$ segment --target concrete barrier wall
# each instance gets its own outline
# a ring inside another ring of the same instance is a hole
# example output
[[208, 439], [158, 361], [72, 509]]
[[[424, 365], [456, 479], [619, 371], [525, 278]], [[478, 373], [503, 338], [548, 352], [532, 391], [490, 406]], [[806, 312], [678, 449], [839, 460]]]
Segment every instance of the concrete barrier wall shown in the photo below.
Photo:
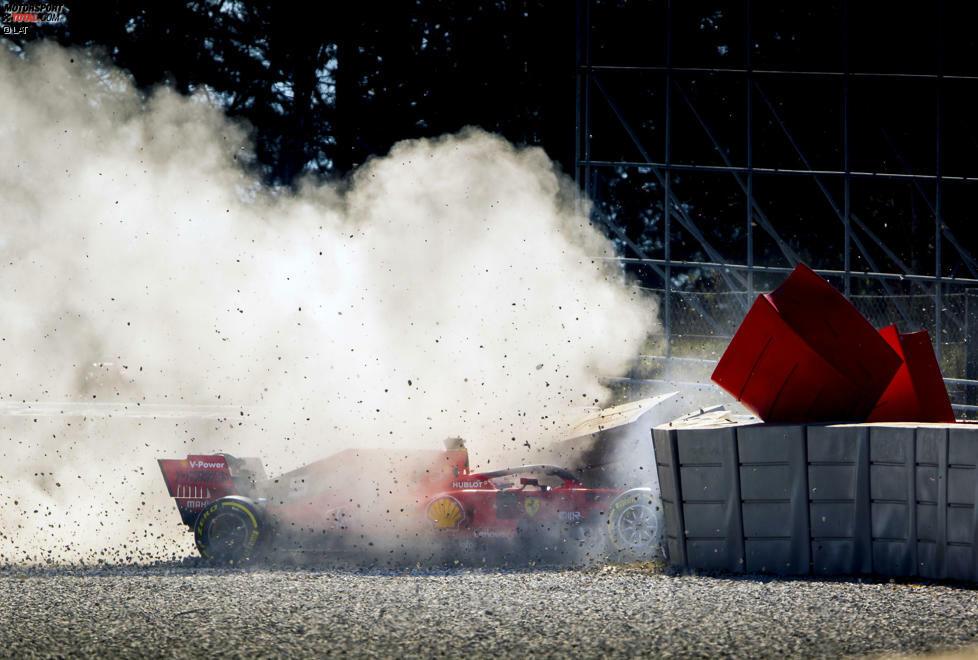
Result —
[[696, 569], [783, 574], [878, 574], [978, 581], [978, 424], [869, 424], [795, 425], [742, 424], [732, 420], [694, 428], [675, 423], [652, 430], [664, 510], [670, 564]]

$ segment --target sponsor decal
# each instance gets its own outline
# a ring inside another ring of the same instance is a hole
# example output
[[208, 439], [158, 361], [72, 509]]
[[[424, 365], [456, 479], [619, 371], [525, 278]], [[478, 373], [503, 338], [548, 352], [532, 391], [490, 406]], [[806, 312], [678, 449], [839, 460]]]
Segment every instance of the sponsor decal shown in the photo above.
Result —
[[448, 496], [442, 496], [432, 501], [427, 508], [427, 516], [437, 529], [456, 529], [464, 518], [464, 510], [459, 502], [454, 497]]
[[452, 481], [452, 488], [461, 489], [477, 488], [481, 488], [484, 482], [480, 480], [468, 480], [464, 481]]
[[536, 515], [540, 508], [540, 500], [537, 498], [529, 497], [524, 500], [524, 509], [528, 516], [532, 517]]
[[474, 536], [482, 538], [509, 538], [513, 534], [502, 529], [480, 528], [473, 531]]
[[230, 477], [228, 473], [224, 471], [218, 472], [207, 470], [190, 470], [179, 475], [179, 481], [190, 484], [195, 483], [211, 483], [223, 481], [229, 481]]
[[567, 522], [577, 522], [582, 519], [582, 515], [580, 511], [559, 511], [558, 516], [559, 520]]
[[226, 467], [226, 463], [222, 461], [223, 462], [217, 462], [195, 461], [191, 460], [189, 463], [191, 469], [222, 469]]

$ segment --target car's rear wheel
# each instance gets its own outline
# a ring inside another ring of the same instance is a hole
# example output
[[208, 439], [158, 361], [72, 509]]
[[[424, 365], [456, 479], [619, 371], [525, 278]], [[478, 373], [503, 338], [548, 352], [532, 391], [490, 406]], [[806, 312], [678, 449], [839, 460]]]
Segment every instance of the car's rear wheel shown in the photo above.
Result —
[[194, 526], [195, 540], [198, 550], [203, 557], [216, 562], [234, 564], [242, 562], [252, 557], [263, 535], [262, 513], [253, 501], [242, 497], [232, 496], [216, 500], [203, 509], [198, 516]]
[[609, 508], [607, 521], [609, 537], [618, 558], [628, 561], [645, 560], [652, 559], [662, 554], [662, 508], [658, 497], [649, 489], [633, 489], [618, 496]]

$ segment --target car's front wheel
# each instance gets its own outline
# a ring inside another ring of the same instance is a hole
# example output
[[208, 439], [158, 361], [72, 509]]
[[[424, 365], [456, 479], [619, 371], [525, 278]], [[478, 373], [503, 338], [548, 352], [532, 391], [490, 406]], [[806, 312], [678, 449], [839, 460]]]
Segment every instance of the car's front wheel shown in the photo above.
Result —
[[661, 502], [651, 489], [642, 488], [627, 491], [617, 497], [609, 508], [607, 516], [608, 533], [617, 557], [625, 561], [647, 560], [662, 555], [662, 537], [663, 519]]

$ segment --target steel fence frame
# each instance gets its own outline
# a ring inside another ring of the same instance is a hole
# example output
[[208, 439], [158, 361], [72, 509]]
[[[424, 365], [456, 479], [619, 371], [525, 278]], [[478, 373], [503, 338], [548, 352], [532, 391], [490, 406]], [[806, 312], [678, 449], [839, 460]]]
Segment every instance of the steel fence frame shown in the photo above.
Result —
[[[595, 219], [607, 222], [610, 230], [631, 252], [619, 261], [649, 267], [662, 281], [661, 313], [665, 336], [664, 358], [673, 357], [674, 307], [678, 299], [689, 303], [690, 293], [676, 290], [674, 275], [679, 269], [699, 268], [715, 272], [740, 299], [739, 306], [745, 313], [755, 295], [756, 274], [788, 272], [791, 268], [755, 263], [755, 226], [771, 237], [788, 264], [795, 265], [799, 260], [754, 196], [755, 174], [810, 178], [828, 201], [844, 232], [843, 269], [815, 271], [841, 281], [844, 294], [852, 296], [854, 279], [869, 279], [894, 300], [898, 316], [907, 322], [911, 315], [890, 286], [895, 281], [910, 282], [920, 293], [933, 297], [932, 316], [928, 323], [939, 361], [945, 366], [942, 339], [952, 325], [955, 334], [963, 335], [967, 356], [961, 369], [949, 376], [968, 381], [978, 381], [978, 331], [978, 300], [967, 303], [962, 314], [949, 312], [944, 302], [949, 290], [966, 293], [966, 302], [978, 289], [978, 262], [944, 222], [944, 182], [978, 184], [978, 177], [945, 175], [943, 168], [945, 83], [949, 81], [978, 81], [978, 76], [944, 75], [942, 9], [940, 0], [933, 9], [937, 14], [937, 64], [935, 73], [893, 73], [850, 70], [849, 0], [841, 0], [842, 70], [825, 72], [751, 67], [751, 0], [745, 2], [746, 66], [729, 68], [672, 66], [673, 0], [658, 0], [664, 4], [665, 66], [647, 66], [626, 62], [609, 65], [592, 63], [592, 5], [599, 0], [577, 0], [577, 97], [575, 178], [581, 190], [593, 199], [600, 174], [609, 168], [642, 168], [653, 175], [662, 188], [663, 257], [654, 259], [595, 208]], [[933, 174], [913, 172], [880, 123], [879, 128], [904, 172], [859, 170], [852, 167], [849, 82], [862, 79], [882, 79], [896, 81], [925, 80], [934, 82], [935, 160]], [[933, 213], [934, 264], [932, 272], [914, 272], [891, 248], [852, 212], [851, 182], [862, 179], [911, 183]], [[787, 79], [837, 79], [842, 85], [842, 169], [815, 169], [766, 93], [767, 80]], [[675, 172], [710, 172], [730, 174], [744, 195], [747, 252], [741, 264], [722, 259], [710, 242], [711, 237], [696, 225], [671, 187]], [[745, 121], [746, 165], [734, 165], [677, 77], [704, 73], [742, 78], [746, 94]], [[664, 79], [664, 141], [661, 160], [653, 158], [601, 79], [610, 73], [626, 75], [652, 71]], [[805, 167], [793, 169], [776, 169], [755, 166], [753, 120], [758, 100], [773, 118]], [[673, 114], [678, 103], [688, 108], [723, 159], [725, 164], [676, 162], [673, 157]], [[610, 161], [593, 158], [594, 106], [602, 103], [626, 134], [643, 159]], [[685, 231], [699, 242], [709, 261], [683, 261], [672, 259], [671, 242], [675, 231]], [[866, 245], [885, 253], [896, 272], [878, 267]], [[842, 181], [842, 204], [829, 193], [824, 181]], [[853, 270], [853, 249], [871, 267], [867, 270]], [[704, 308], [696, 310], [719, 332], [723, 328]], [[949, 277], [944, 270], [953, 262], [967, 277]], [[942, 250], [945, 242], [953, 249], [950, 256]], [[973, 394], [964, 405], [976, 405]], [[930, 196], [923, 184], [933, 188]]]

